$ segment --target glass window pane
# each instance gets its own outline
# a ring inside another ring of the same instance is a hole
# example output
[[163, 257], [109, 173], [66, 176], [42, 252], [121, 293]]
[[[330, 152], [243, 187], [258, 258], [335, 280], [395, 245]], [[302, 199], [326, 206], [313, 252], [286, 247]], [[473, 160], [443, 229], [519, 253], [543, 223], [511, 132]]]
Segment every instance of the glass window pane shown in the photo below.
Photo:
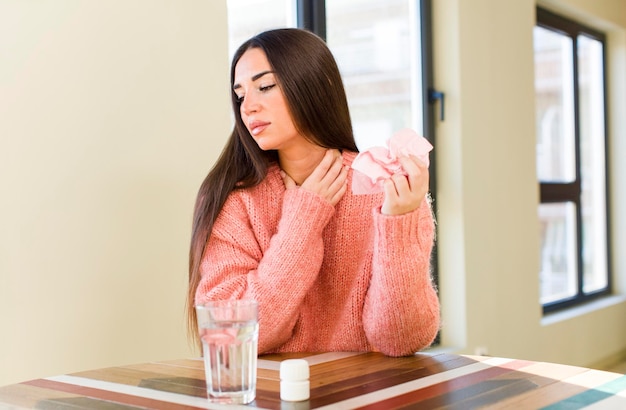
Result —
[[577, 292], [577, 269], [576, 224], [575, 205], [569, 201], [565, 203], [545, 203], [539, 205], [539, 216], [541, 227], [541, 245], [540, 302], [544, 304], [575, 296]]
[[270, 29], [286, 27], [295, 27], [295, 0], [228, 0], [227, 5], [229, 36], [229, 54], [230, 60], [238, 47], [249, 38], [260, 32]]
[[585, 36], [579, 36], [577, 40], [578, 62], [579, 111], [580, 125], [581, 184], [582, 188], [581, 204], [583, 227], [583, 263], [584, 281], [583, 292], [588, 293], [607, 287], [607, 246], [606, 217], [605, 166], [605, 144], [603, 70], [603, 43]]
[[342, 73], [350, 107], [355, 136], [358, 146], [362, 150], [374, 145], [382, 145], [397, 130], [408, 127], [423, 135], [421, 95], [420, 24], [419, 11], [415, 1], [405, 0], [333, 0], [326, 2], [327, 30], [327, 40]]
[[571, 38], [550, 30], [540, 27], [534, 27], [534, 34], [536, 109], [537, 157], [537, 171], [538, 179], [543, 182], [571, 182], [575, 180], [576, 176], [574, 125], [573, 67], [573, 51]]

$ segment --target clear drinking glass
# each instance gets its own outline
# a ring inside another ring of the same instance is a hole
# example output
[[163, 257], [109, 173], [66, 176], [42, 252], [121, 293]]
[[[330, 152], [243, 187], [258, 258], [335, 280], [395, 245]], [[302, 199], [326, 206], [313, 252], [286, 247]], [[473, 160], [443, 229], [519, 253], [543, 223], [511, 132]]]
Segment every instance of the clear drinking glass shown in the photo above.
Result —
[[198, 325], [203, 348], [203, 353], [208, 397], [211, 402], [227, 404], [246, 404], [252, 402], [256, 395], [256, 385], [258, 342], [258, 305], [256, 301], [248, 300], [224, 300], [209, 302], [203, 305], [196, 306]]

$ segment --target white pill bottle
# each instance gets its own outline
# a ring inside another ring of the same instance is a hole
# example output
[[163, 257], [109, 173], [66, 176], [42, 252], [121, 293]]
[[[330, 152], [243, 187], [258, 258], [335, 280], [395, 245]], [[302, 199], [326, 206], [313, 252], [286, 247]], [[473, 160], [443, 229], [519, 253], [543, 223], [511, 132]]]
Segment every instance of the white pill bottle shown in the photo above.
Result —
[[280, 367], [280, 400], [294, 402], [308, 400], [310, 395], [309, 369], [309, 365], [307, 361], [303, 359], [289, 359], [281, 362]]

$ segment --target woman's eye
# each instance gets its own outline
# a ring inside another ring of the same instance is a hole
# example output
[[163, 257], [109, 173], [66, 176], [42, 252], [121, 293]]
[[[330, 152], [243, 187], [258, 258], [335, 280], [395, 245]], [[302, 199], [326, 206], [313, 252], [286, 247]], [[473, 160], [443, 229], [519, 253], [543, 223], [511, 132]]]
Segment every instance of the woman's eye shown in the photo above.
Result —
[[259, 87], [260, 91], [264, 92], [268, 91], [274, 87], [275, 87], [276, 84], [270, 84], [272, 85], [263, 86]]
[[244, 98], [244, 96], [236, 96], [236, 102], [240, 104], [243, 102]]

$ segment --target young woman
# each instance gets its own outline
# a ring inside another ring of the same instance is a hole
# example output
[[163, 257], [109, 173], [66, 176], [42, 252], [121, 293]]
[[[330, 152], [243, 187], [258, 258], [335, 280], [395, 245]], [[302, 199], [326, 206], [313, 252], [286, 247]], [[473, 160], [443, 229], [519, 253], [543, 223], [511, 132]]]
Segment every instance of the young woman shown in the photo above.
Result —
[[196, 201], [190, 255], [189, 295], [187, 305], [190, 333], [197, 337], [194, 306], [210, 300], [229, 299], [256, 299], [259, 303], [259, 353], [301, 351], [379, 351], [392, 356], [408, 355], [430, 345], [439, 329], [439, 303], [430, 275], [430, 261], [434, 232], [434, 223], [428, 199], [428, 167], [413, 156], [399, 158], [406, 173], [394, 175], [384, 182], [384, 192], [355, 196], [350, 189], [352, 174], [350, 166], [358, 151], [354, 140], [344, 88], [335, 60], [324, 42], [312, 33], [298, 29], [279, 29], [262, 33], [245, 42], [234, 55], [231, 68], [232, 102], [235, 120], [234, 129], [219, 159], [202, 184]]

